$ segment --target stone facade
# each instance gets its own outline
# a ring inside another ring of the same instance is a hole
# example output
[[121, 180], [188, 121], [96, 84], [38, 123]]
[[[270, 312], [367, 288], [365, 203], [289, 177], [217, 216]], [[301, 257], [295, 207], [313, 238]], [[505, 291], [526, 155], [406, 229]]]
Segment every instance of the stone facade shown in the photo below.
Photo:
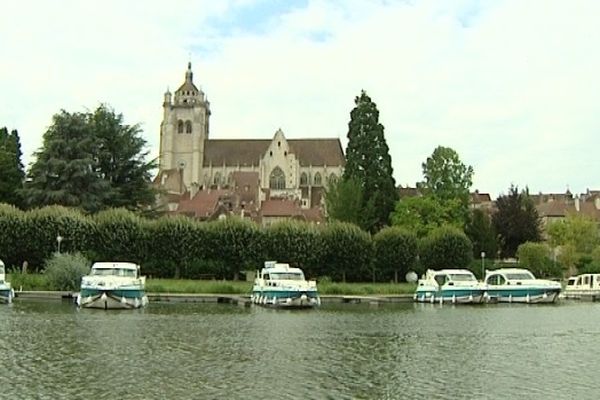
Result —
[[[287, 139], [281, 129], [277, 130], [271, 139], [209, 139], [210, 104], [202, 91], [195, 86], [190, 63], [184, 81], [172, 97], [170, 92], [165, 93], [163, 105], [164, 112], [160, 135], [159, 173], [155, 181], [169, 196], [168, 209], [176, 213], [179, 207], [175, 200], [177, 195], [194, 204], [193, 199], [197, 196], [206, 196], [210, 190], [227, 190], [238, 193], [236, 197], [242, 198], [244, 192], [256, 193], [254, 207], [259, 216], [263, 202], [280, 200], [294, 203], [296, 207], [291, 216], [296, 216], [299, 210], [308, 210], [322, 207], [324, 189], [328, 183], [339, 178], [343, 172], [345, 159], [339, 138], [309, 139]], [[257, 187], [248, 188], [248, 182], [256, 182]], [[244, 183], [240, 183], [240, 173], [245, 174]], [[248, 180], [249, 174], [256, 174], [256, 179]], [[241, 212], [245, 204], [239, 204], [237, 212]], [[230, 212], [236, 213], [235, 204]], [[306, 212], [310, 216], [316, 213]]]

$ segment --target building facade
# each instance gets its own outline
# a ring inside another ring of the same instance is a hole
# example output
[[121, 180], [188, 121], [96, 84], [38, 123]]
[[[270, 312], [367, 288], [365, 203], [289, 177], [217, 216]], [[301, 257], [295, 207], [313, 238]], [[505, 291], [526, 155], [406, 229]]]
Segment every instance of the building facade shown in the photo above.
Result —
[[[278, 218], [294, 217], [310, 219], [316, 215], [315, 210], [322, 209], [324, 190], [328, 183], [337, 180], [343, 172], [345, 159], [339, 138], [305, 139], [287, 139], [281, 129], [277, 130], [271, 139], [209, 139], [210, 104], [202, 90], [197, 88], [193, 81], [193, 72], [189, 62], [184, 83], [172, 94], [168, 91], [164, 94], [163, 109], [163, 119], [160, 129], [159, 173], [155, 182], [166, 194], [165, 201], [169, 211], [185, 213], [201, 218], [193, 210], [192, 204], [201, 203], [200, 197], [214, 198], [216, 189], [231, 201], [230, 213], [252, 215], [261, 220], [263, 205], [268, 205], [264, 211], [278, 210]], [[218, 200], [215, 209], [222, 209], [223, 200]], [[274, 216], [264, 215], [265, 222]], [[274, 202], [285, 202], [285, 207]], [[203, 206], [204, 211], [212, 206]]]

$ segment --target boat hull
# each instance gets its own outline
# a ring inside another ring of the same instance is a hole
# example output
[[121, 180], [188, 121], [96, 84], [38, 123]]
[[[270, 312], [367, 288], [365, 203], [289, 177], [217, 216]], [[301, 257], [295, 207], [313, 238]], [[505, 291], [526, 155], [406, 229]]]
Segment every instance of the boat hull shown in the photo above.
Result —
[[14, 291], [12, 288], [8, 287], [4, 286], [6, 287], [0, 287], [0, 302], [3, 303], [8, 303], [8, 304], [12, 303], [12, 301], [14, 297]]
[[418, 288], [414, 295], [414, 301], [422, 303], [440, 303], [463, 304], [478, 304], [484, 302], [485, 290], [476, 288], [472, 288], [445, 290], [424, 289]]
[[512, 288], [510, 289], [489, 289], [486, 297], [488, 302], [513, 303], [525, 303], [529, 304], [548, 303], [554, 303], [558, 298], [561, 289], [549, 288]]
[[267, 307], [288, 308], [311, 308], [321, 305], [320, 297], [316, 291], [292, 291], [286, 290], [282, 291], [274, 290], [254, 290], [250, 300], [255, 304]]
[[112, 290], [110, 289], [89, 289], [83, 288], [77, 297], [77, 303], [80, 307], [87, 308], [92, 308], [108, 310], [109, 309], [132, 309], [142, 307], [148, 304], [148, 299], [143, 290], [139, 289], [133, 289], [129, 290], [117, 289]]

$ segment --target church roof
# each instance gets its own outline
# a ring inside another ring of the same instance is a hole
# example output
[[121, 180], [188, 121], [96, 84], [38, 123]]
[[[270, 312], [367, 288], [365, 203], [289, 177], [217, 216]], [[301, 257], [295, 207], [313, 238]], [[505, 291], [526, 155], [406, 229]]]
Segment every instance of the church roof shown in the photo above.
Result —
[[191, 62], [189, 62], [188, 65], [188, 70], [186, 71], [185, 80], [183, 84], [177, 89], [176, 93], [183, 91], [193, 91], [197, 93], [199, 92], [198, 88], [194, 85], [193, 80], [193, 73], [191, 67]]
[[[230, 166], [257, 166], [260, 160], [265, 154], [272, 140], [268, 139], [210, 139], [205, 141], [204, 166], [219, 166], [223, 165]], [[290, 152], [296, 156], [301, 166], [337, 166], [346, 164], [342, 148], [339, 139], [289, 139], [287, 142], [290, 148]]]

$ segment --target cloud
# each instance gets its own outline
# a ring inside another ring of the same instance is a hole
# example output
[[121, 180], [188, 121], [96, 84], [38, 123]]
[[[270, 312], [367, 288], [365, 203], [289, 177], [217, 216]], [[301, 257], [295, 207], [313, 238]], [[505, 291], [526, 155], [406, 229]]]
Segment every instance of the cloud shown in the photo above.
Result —
[[600, 187], [597, 158], [592, 150], [598, 143], [600, 82], [597, 78], [600, 55], [595, 51], [600, 35], [594, 16], [600, 12], [600, 4], [594, 1], [415, 1], [306, 1], [273, 3], [258, 1], [181, 2], [169, 8], [162, 2], [33, 2], [17, 3], [0, 18], [0, 38], [0, 53], [6, 56], [0, 66], [0, 79], [5, 92], [0, 101], [0, 124], [19, 130], [26, 156], [41, 146], [41, 137], [53, 114], [64, 108], [72, 112], [95, 107], [102, 102], [109, 103], [131, 123], [141, 122], [153, 154], [157, 154], [162, 95], [168, 85], [172, 90], [181, 84], [188, 59], [193, 61], [195, 80], [211, 100], [211, 138], [270, 138], [280, 126], [288, 137], [340, 137], [345, 147], [348, 121], [354, 98], [364, 88], [378, 106], [392, 158], [397, 183], [412, 185], [421, 178], [421, 164], [438, 145], [453, 147], [475, 170], [474, 188], [498, 194], [515, 182], [534, 191], [576, 191]]

